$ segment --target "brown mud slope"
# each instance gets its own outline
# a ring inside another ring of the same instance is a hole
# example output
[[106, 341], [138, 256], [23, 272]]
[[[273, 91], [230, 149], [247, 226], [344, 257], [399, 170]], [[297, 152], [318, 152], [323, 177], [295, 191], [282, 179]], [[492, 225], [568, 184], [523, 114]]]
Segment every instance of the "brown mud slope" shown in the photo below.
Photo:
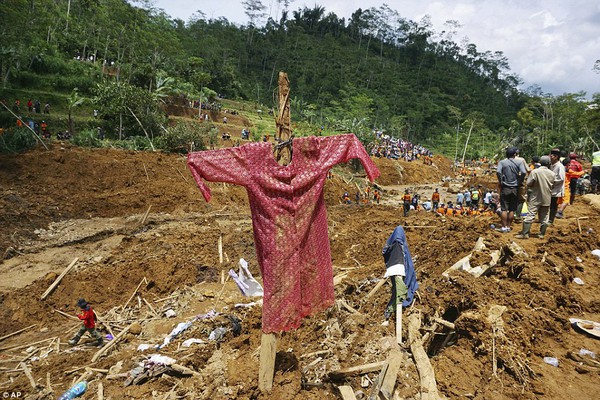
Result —
[[[249, 303], [230, 279], [222, 284], [222, 271], [235, 267], [240, 257], [247, 259], [252, 273], [259, 279], [247, 196], [241, 187], [212, 183], [213, 201], [205, 203], [186, 168], [184, 157], [166, 154], [83, 149], [55, 144], [50, 150], [0, 157], [0, 249], [5, 258], [0, 265], [0, 392], [20, 391], [27, 399], [55, 398], [81, 377], [91, 383], [83, 399], [95, 399], [101, 382], [107, 399], [189, 398], [202, 399], [340, 399], [338, 385], [346, 384], [368, 395], [379, 372], [334, 381], [329, 378], [329, 371], [386, 360], [395, 331], [393, 323], [382, 327], [383, 311], [391, 289], [387, 282], [371, 297], [365, 298], [385, 272], [380, 249], [398, 223], [405, 226], [420, 285], [418, 299], [404, 314], [404, 335], [407, 339], [408, 314], [420, 312], [427, 350], [441, 395], [450, 398], [500, 399], [596, 399], [599, 379], [598, 359], [578, 355], [582, 348], [600, 354], [600, 340], [574, 330], [567, 319], [573, 317], [600, 321], [600, 261], [590, 253], [600, 247], [600, 214], [580, 198], [566, 215], [587, 218], [557, 220], [544, 240], [534, 238], [518, 242], [524, 253], [513, 250], [485, 275], [477, 278], [463, 271], [443, 272], [470, 252], [480, 236], [488, 249], [472, 257], [472, 266], [488, 263], [491, 251], [509, 247], [515, 233], [500, 234], [489, 227], [498, 220], [491, 217], [440, 218], [420, 211], [402, 219], [399, 208], [387, 205], [340, 205], [339, 194], [364, 186], [364, 178], [345, 167], [337, 168], [325, 187], [333, 263], [336, 275], [336, 307], [305, 319], [300, 329], [278, 335], [273, 392], [261, 393], [258, 388], [258, 358], [261, 335], [261, 307], [234, 307], [238, 303]], [[75, 314], [74, 304], [80, 296], [89, 300], [115, 335], [136, 321], [131, 332], [95, 362], [91, 361], [97, 347], [64, 345], [80, 323], [55, 311]], [[449, 173], [449, 161], [436, 157], [435, 166], [376, 160], [382, 171], [381, 185], [437, 183]], [[128, 373], [151, 353], [160, 353], [197, 372], [190, 376], [159, 374], [124, 388]], [[420, 398], [419, 374], [406, 343], [396, 386], [397, 398]], [[214, 308], [220, 316], [198, 320], [161, 350], [136, 351], [139, 344], [159, 345], [174, 327]], [[79, 260], [44, 302], [39, 297], [74, 258]], [[219, 326], [229, 329], [218, 342], [209, 340], [209, 333]], [[241, 319], [241, 333], [235, 337], [231, 330], [233, 316]], [[190, 337], [205, 341], [187, 348], [181, 344]], [[543, 357], [557, 357], [559, 367], [544, 363]], [[33, 382], [22, 372], [21, 361], [27, 363]], [[219, 263], [218, 239], [223, 243], [223, 264]], [[169, 308], [178, 314], [171, 319], [163, 315]], [[441, 326], [436, 317], [453, 323]]]

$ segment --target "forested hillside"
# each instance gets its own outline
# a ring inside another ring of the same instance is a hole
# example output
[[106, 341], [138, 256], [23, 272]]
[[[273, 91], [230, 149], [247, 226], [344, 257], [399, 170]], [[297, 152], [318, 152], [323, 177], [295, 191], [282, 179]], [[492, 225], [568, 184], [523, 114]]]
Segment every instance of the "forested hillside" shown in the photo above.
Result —
[[[159, 105], [175, 97], [209, 102], [220, 96], [254, 102], [257, 107], [273, 107], [278, 71], [288, 72], [291, 84], [293, 118], [329, 130], [353, 131], [367, 141], [372, 129], [380, 129], [452, 154], [469, 140], [489, 146], [469, 146], [467, 156], [476, 157], [512, 142], [533, 153], [552, 145], [585, 149], [598, 137], [599, 111], [585, 101], [585, 92], [554, 97], [537, 88], [526, 93], [517, 89], [520, 78], [510, 70], [509, 62], [501, 52], [480, 52], [475, 45], [455, 42], [456, 21], [449, 21], [444, 32], [435, 32], [427, 18], [418, 22], [409, 20], [387, 6], [355, 11], [349, 21], [318, 7], [282, 11], [279, 21], [270, 19], [261, 27], [255, 23], [261, 14], [261, 1], [244, 2], [251, 23], [240, 26], [221, 18], [208, 19], [198, 12], [189, 22], [173, 19], [146, 1], [102, 0], [8, 0], [1, 4], [0, 29], [3, 39], [0, 48], [1, 97], [9, 105], [18, 97], [43, 97], [68, 114], [68, 127], [86, 129], [96, 126], [96, 122], [85, 118], [96, 108], [108, 133], [129, 136], [143, 135], [141, 125], [153, 136], [163, 134], [164, 118]], [[13, 124], [14, 117], [2, 109], [0, 122], [4, 127]]]

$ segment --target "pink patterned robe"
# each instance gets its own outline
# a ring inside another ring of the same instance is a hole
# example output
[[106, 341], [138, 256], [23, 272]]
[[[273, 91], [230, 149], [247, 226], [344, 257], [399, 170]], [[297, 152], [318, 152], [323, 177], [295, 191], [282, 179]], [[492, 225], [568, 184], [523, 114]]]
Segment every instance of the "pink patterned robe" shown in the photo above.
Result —
[[362, 163], [369, 179], [373, 180], [379, 176], [379, 171], [356, 136], [352, 134], [334, 136], [297, 138], [292, 141], [293, 151], [292, 161], [286, 166], [279, 165], [273, 156], [271, 143], [250, 143], [240, 147], [189, 153], [188, 165], [206, 201], [211, 199], [210, 189], [203, 181], [234, 183], [247, 189], [252, 217], [256, 252], [263, 280], [264, 291], [262, 329], [265, 334], [298, 328], [302, 318], [330, 307], [334, 301], [333, 273], [328, 234], [327, 217], [323, 193], [327, 172], [336, 164], [358, 158]]

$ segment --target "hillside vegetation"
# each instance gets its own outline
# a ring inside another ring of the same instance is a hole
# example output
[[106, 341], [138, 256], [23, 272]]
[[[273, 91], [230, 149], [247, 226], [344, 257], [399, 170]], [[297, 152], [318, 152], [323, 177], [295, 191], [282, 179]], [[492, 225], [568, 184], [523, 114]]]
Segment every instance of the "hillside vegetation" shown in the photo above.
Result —
[[[587, 152], [600, 138], [599, 94], [595, 94], [591, 103], [585, 101], [586, 92], [552, 96], [535, 87], [525, 92], [519, 91], [520, 78], [510, 70], [509, 61], [501, 52], [479, 51], [474, 43], [458, 43], [455, 38], [458, 22], [448, 21], [445, 31], [435, 32], [427, 18], [415, 23], [389, 7], [357, 9], [348, 21], [318, 6], [294, 10], [283, 9], [278, 20], [268, 19], [263, 26], [258, 25], [264, 7], [259, 0], [244, 2], [251, 23], [239, 26], [222, 18], [208, 19], [199, 12], [187, 22], [172, 18], [146, 1], [102, 0], [71, 1], [67, 0], [13, 0], [3, 3], [0, 24], [3, 42], [0, 46], [1, 99], [10, 108], [17, 98], [21, 100], [20, 115], [30, 97], [52, 105], [51, 121], [57, 129], [92, 132], [99, 124], [112, 140], [134, 136], [152, 138], [163, 135], [168, 128], [164, 116], [165, 103], [196, 100], [204, 104], [218, 101], [218, 97], [250, 101], [255, 111], [273, 109], [278, 71], [286, 71], [290, 77], [293, 119], [308, 124], [313, 131], [321, 127], [327, 132], [352, 131], [368, 142], [373, 128], [426, 145], [452, 157], [466, 148], [467, 158], [493, 155], [509, 143], [520, 146], [527, 155], [539, 154], [552, 146]], [[15, 117], [3, 108], [0, 114], [0, 125], [5, 128], [14, 127]], [[92, 118], [93, 110], [98, 110], [98, 121]]]

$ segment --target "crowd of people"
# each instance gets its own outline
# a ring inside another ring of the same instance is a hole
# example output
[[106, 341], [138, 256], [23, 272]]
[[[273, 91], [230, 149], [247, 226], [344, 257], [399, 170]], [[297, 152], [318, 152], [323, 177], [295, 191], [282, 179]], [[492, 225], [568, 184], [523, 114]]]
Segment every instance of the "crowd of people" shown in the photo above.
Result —
[[421, 145], [412, 143], [403, 139], [398, 139], [385, 134], [378, 130], [375, 134], [377, 140], [371, 143], [368, 147], [368, 149], [371, 155], [377, 157], [383, 157], [393, 159], [403, 159], [407, 161], [413, 161], [419, 159], [423, 159], [425, 163], [431, 165], [433, 153], [429, 150]]
[[[519, 148], [509, 146], [506, 150], [506, 157], [499, 162], [496, 173], [500, 188], [501, 225], [497, 230], [503, 233], [511, 232], [514, 220], [519, 221], [522, 213], [524, 214], [521, 231], [515, 237], [522, 239], [529, 238], [532, 225], [536, 218], [540, 223], [538, 237], [543, 238], [549, 225], [553, 224], [556, 218], [564, 218], [566, 208], [574, 202], [576, 196], [580, 191], [580, 185], [586, 173], [578, 159], [578, 154], [572, 152], [567, 154], [558, 148], [551, 149], [550, 154], [539, 157], [533, 157], [529, 165], [519, 155]], [[600, 151], [595, 151], [592, 156], [592, 185], [594, 194], [598, 192], [598, 180], [600, 172]], [[525, 206], [527, 211], [522, 212]]]

